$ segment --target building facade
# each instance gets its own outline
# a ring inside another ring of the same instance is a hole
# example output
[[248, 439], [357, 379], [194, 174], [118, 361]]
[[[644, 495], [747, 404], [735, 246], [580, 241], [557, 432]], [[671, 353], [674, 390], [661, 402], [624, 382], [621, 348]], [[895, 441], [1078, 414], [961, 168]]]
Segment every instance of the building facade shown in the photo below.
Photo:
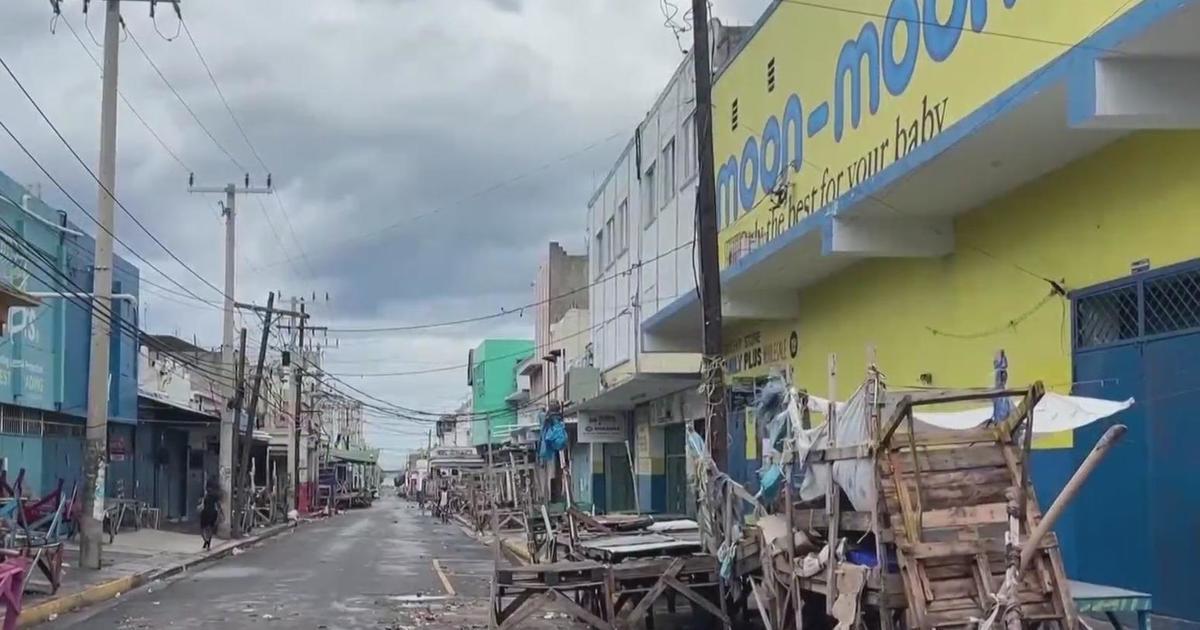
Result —
[[518, 404], [507, 399], [518, 390], [518, 380], [517, 367], [534, 353], [534, 344], [533, 340], [487, 339], [470, 352], [468, 359], [468, 381], [472, 398], [471, 434], [472, 446], [478, 447], [505, 442], [510, 432], [517, 426]]
[[[1130, 434], [1094, 476], [1057, 528], [1069, 577], [1153, 593], [1156, 609], [1173, 617], [1200, 620], [1200, 606], [1185, 585], [1200, 552], [1185, 524], [1200, 518], [1200, 495], [1191, 489], [1182, 446], [1198, 437], [1187, 410], [1200, 406], [1200, 371], [1188, 369], [1200, 345], [1200, 217], [1192, 207], [1199, 191], [1187, 158], [1199, 144], [1193, 71], [1200, 3], [1147, 0], [1074, 3], [860, 0], [841, 11], [822, 11], [775, 1], [716, 78], [714, 124], [727, 370], [734, 384], [752, 382], [773, 367], [792, 368], [798, 385], [824, 395], [833, 356], [843, 399], [862, 381], [869, 347], [893, 386], [978, 387], [992, 385], [992, 359], [1000, 349], [1008, 357], [1009, 383], [1040, 381], [1054, 391], [1138, 402], [1114, 420], [1130, 425]], [[1038, 440], [1033, 473], [1041, 502], [1050, 502], [1109, 422]], [[698, 299], [685, 293], [640, 323], [645, 335], [697, 350]], [[731, 465], [746, 474], [756, 466], [753, 425], [735, 408], [730, 419]], [[1114, 531], [1122, 532], [1122, 545], [1111, 545]], [[1124, 507], [1113, 514], [1114, 496]]]
[[[572, 397], [584, 424], [607, 427], [606, 431], [592, 431], [597, 441], [590, 453], [595, 504], [609, 510], [633, 510], [685, 513], [687, 495], [684, 426], [703, 418], [696, 389], [701, 355], [684, 342], [643, 332], [642, 323], [680, 296], [695, 293], [695, 219], [697, 179], [694, 60], [687, 54], [588, 203], [590, 317], [592, 336], [592, 367], [598, 372], [599, 386], [594, 393]], [[714, 21], [712, 55], [717, 64], [728, 58], [746, 28], [725, 27]], [[698, 314], [693, 331], [699, 336]]]
[[[12, 480], [24, 468], [26, 492], [35, 496], [50, 491], [62, 480], [67, 491], [81, 479], [84, 425], [87, 406], [87, 375], [90, 347], [92, 274], [94, 239], [67, 219], [65, 213], [44, 203], [28, 190], [0, 172], [0, 276], [6, 284], [37, 299], [37, 305], [9, 308], [0, 345], [0, 461]], [[109, 388], [110, 470], [107, 479], [109, 494], [122, 491], [131, 497], [136, 487], [130, 463], [134, 429], [138, 416], [138, 320], [139, 270], [120, 257], [115, 255], [113, 288], [112, 327]]]

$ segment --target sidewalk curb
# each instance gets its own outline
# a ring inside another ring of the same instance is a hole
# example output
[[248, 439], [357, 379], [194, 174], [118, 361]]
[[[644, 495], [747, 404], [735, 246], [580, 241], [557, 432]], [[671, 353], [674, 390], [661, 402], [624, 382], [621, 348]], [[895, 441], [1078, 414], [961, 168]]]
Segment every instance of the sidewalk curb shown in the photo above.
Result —
[[533, 564], [533, 560], [527, 549], [522, 545], [511, 540], [501, 538], [501, 546], [525, 566]]
[[[526, 547], [519, 542], [504, 538], [501, 538], [501, 542], [502, 552], [506, 553], [514, 559], [521, 563], [522, 566], [527, 566], [533, 563], [533, 559]], [[486, 535], [473, 531], [473, 525], [463, 516], [456, 514], [454, 517], [458, 522], [464, 534], [482, 544], [487, 545], [491, 545], [491, 541]]]
[[288, 523], [265, 531], [258, 535], [246, 538], [211, 553], [169, 566], [152, 569], [136, 574], [125, 576], [92, 586], [79, 592], [52, 599], [23, 609], [17, 621], [17, 628], [28, 628], [47, 621], [54, 617], [112, 599], [121, 593], [125, 593], [156, 580], [174, 576], [201, 565], [217, 561], [232, 555], [234, 551], [246, 548], [296, 528], [297, 523]]

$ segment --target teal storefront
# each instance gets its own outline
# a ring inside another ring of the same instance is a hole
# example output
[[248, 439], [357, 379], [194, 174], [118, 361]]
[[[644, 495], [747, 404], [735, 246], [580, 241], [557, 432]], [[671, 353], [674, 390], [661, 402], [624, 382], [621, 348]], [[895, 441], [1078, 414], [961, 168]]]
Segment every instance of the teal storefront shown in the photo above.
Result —
[[[86, 377], [90, 347], [91, 316], [88, 297], [67, 299], [55, 294], [90, 293], [92, 286], [92, 255], [95, 241], [67, 219], [65, 214], [43, 202], [0, 172], [0, 280], [24, 292], [39, 296], [40, 306], [11, 308], [0, 341], [0, 463], [8, 470], [10, 483], [23, 468], [30, 495], [44, 494], [62, 479], [68, 488], [80, 478], [87, 396]], [[117, 257], [114, 264], [114, 292], [128, 295], [131, 299], [114, 301], [110, 388], [110, 422], [119, 434], [137, 422], [137, 299], [139, 282], [138, 269]]]

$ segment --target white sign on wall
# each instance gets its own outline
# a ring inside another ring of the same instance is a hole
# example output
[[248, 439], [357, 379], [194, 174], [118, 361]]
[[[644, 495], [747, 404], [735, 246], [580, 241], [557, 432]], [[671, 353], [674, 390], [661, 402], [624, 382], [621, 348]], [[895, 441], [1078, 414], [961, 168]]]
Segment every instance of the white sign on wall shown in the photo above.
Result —
[[613, 415], [591, 415], [585, 414], [580, 417], [578, 425], [578, 443], [621, 443], [627, 440], [627, 423], [621, 416]]

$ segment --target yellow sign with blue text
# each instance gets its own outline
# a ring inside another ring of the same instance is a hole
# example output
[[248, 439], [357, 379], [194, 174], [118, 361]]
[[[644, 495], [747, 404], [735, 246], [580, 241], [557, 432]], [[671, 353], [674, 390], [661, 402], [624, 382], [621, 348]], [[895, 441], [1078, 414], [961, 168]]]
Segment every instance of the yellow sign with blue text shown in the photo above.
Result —
[[714, 85], [714, 144], [723, 266], [728, 263], [730, 246], [744, 252], [768, 242], [829, 205], [860, 184], [982, 108], [1004, 107], [1002, 93], [1139, 4], [1126, 0], [780, 0]]

